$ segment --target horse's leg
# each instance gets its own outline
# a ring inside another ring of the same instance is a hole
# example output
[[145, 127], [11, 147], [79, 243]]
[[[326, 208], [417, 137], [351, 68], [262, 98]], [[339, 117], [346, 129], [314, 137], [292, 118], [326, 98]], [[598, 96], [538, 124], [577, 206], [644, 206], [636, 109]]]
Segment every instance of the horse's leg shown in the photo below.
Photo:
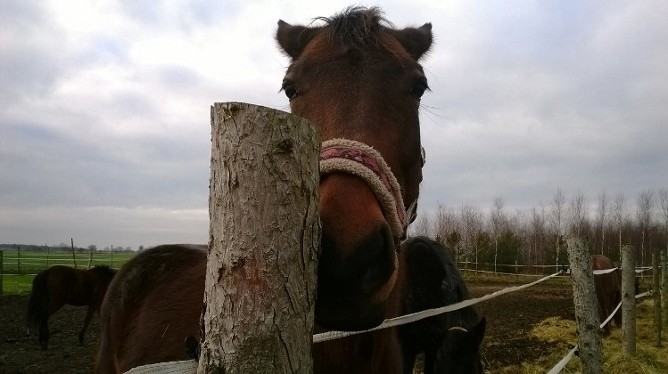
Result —
[[411, 353], [404, 354], [403, 359], [403, 373], [406, 374], [412, 374], [414, 370], [415, 361], [416, 359], [416, 355]]
[[87, 328], [94, 313], [94, 308], [91, 306], [89, 306], [86, 317], [85, 318], [83, 326], [79, 334], [79, 341], [80, 345], [83, 345], [85, 333], [86, 333]]
[[47, 315], [42, 318], [39, 324], [38, 329], [39, 339], [39, 343], [42, 349], [46, 350], [48, 346], [49, 336], [48, 320], [49, 316]]
[[424, 358], [424, 368], [423, 370], [424, 374], [435, 374], [436, 349], [428, 349], [425, 351]]

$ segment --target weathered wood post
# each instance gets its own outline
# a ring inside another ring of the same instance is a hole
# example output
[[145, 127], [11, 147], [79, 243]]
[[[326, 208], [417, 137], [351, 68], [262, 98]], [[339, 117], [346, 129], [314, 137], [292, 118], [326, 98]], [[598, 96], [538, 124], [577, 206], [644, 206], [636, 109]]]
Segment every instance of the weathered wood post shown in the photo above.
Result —
[[73, 262], [74, 266], [72, 267], [77, 268], [75, 252], [75, 250], [72, 236], [71, 239], [71, 247]]
[[582, 363], [582, 372], [586, 374], [597, 374], [602, 372], [602, 349], [599, 319], [592, 267], [592, 261], [589, 252], [580, 239], [569, 237], [567, 241], [567, 249], [570, 266], [572, 270], [572, 277], [575, 313], [578, 335], [579, 356]]
[[636, 278], [635, 271], [635, 257], [633, 251], [633, 247], [627, 245], [622, 248], [622, 303], [622, 342], [625, 356], [635, 356], [636, 352], [636, 311], [635, 288], [635, 282]]
[[654, 309], [654, 318], [655, 332], [654, 336], [655, 340], [654, 345], [656, 347], [662, 347], [662, 315], [661, 288], [661, 270], [659, 267], [661, 252], [659, 248], [654, 248], [652, 252], [653, 289]]
[[209, 208], [210, 216], [210, 237], [202, 318], [202, 345], [197, 373], [312, 373], [311, 352], [315, 298], [317, 261], [320, 242], [320, 228], [318, 212], [319, 159], [320, 139], [318, 131], [306, 121], [288, 113], [243, 103], [215, 103], [211, 110], [212, 146]]

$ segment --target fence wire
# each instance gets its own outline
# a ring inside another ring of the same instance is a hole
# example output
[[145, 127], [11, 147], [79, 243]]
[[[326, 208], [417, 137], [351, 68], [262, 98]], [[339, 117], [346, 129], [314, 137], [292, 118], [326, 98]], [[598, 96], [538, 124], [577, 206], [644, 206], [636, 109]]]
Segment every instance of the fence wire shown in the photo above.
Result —
[[562, 274], [563, 270], [529, 283], [519, 286], [508, 287], [490, 294], [477, 298], [469, 299], [453, 304], [409, 314], [403, 316], [392, 318], [386, 320], [378, 326], [372, 329], [356, 331], [331, 331], [313, 335], [313, 343], [317, 343], [330, 340], [337, 339], [358, 334], [374, 331], [397, 326], [414, 322], [427, 318], [467, 307], [512, 292], [518, 291], [532, 286]]

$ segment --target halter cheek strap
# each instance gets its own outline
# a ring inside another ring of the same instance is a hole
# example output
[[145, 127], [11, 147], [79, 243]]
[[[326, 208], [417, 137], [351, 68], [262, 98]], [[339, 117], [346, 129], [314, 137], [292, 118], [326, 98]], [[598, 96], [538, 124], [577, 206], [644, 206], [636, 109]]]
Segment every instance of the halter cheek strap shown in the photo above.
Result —
[[[406, 217], [407, 213], [403, 202], [401, 188], [391, 170], [378, 151], [366, 144], [356, 141], [345, 139], [332, 139], [322, 143], [322, 147], [320, 155], [320, 172], [321, 176], [336, 172], [341, 172], [358, 176], [367, 183], [381, 204], [381, 208], [395, 238], [401, 239], [405, 238], [407, 223]], [[410, 216], [414, 212], [408, 212]]]

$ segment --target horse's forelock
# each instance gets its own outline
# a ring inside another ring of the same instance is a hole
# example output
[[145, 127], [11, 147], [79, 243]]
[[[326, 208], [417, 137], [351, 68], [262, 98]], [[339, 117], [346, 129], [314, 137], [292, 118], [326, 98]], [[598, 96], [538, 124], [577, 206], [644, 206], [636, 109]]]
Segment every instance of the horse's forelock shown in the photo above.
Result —
[[349, 7], [342, 12], [332, 17], [322, 17], [315, 19], [326, 22], [326, 29], [329, 34], [329, 38], [333, 40], [337, 39], [343, 43], [350, 43], [362, 47], [373, 44], [377, 44], [380, 40], [380, 32], [381, 26], [392, 26], [390, 22], [382, 16], [382, 11], [377, 7], [372, 7], [368, 8], [362, 7]]

